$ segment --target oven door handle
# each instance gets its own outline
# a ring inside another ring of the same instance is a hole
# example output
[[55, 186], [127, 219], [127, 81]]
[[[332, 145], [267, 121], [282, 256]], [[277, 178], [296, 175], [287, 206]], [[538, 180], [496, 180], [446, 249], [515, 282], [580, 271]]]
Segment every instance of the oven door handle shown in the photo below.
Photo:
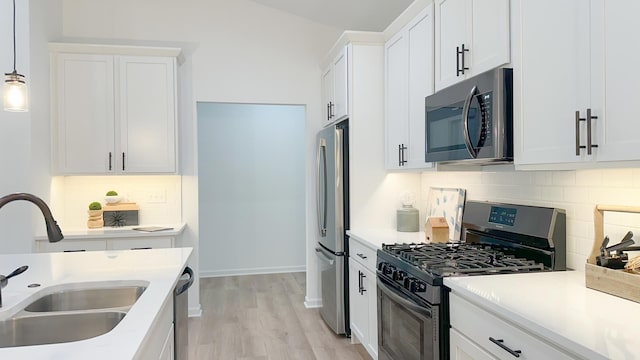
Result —
[[474, 96], [478, 93], [478, 88], [474, 85], [469, 94], [465, 100], [463, 108], [463, 112], [462, 115], [464, 123], [464, 127], [463, 132], [465, 145], [471, 157], [475, 159], [478, 155], [477, 151], [471, 143], [470, 135], [469, 122], [469, 118], [470, 106]]
[[410, 310], [425, 317], [432, 318], [432, 314], [430, 309], [424, 307], [417, 304], [412, 301], [406, 299], [400, 295], [383, 279], [377, 276], [377, 284], [379, 289], [386, 295], [396, 302]]

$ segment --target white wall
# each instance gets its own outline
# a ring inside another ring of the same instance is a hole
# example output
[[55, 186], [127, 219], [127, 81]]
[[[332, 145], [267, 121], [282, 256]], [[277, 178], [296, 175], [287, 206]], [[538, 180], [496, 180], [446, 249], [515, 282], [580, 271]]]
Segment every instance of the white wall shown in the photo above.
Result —
[[200, 240], [200, 276], [219, 276], [245, 274], [304, 271], [306, 246], [305, 235], [305, 141], [304, 137], [305, 107], [300, 105], [230, 104], [226, 103], [198, 103], [198, 113]]
[[[0, 196], [15, 192], [31, 192], [30, 161], [31, 113], [13, 113], [0, 110], [0, 172]], [[37, 208], [25, 202], [14, 202], [3, 207], [0, 211], [0, 228], [2, 232], [2, 240], [0, 240], [0, 253], [22, 253], [31, 251], [32, 222], [31, 217], [36, 214]], [[32, 88], [29, 65], [29, 3], [25, 1], [17, 1], [16, 6], [17, 69], [19, 73], [25, 75], [30, 88]], [[12, 7], [12, 0], [1, 0], [0, 5], [0, 46], [2, 50], [0, 58], [0, 69], [3, 74], [13, 71]], [[6, 274], [13, 269], [0, 268], [0, 273]]]
[[[483, 200], [530, 205], [554, 207], [565, 209], [567, 214], [567, 266], [577, 270], [584, 270], [584, 264], [591, 251], [594, 240], [593, 212], [595, 204], [624, 205], [640, 206], [640, 169], [606, 169], [598, 170], [519, 172], [498, 167], [480, 172], [423, 172], [422, 177], [422, 187], [425, 200], [430, 186], [455, 187], [467, 188], [467, 200]], [[640, 215], [605, 213], [605, 234], [611, 237], [610, 245], [617, 244], [627, 231], [631, 230], [636, 234], [635, 238], [640, 242]]]

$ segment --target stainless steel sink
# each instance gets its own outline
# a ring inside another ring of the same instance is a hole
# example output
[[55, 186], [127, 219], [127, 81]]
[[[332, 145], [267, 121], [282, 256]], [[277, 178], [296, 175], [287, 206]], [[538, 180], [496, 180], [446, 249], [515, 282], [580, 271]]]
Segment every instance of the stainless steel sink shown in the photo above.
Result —
[[129, 307], [134, 304], [146, 289], [144, 286], [121, 286], [117, 287], [88, 289], [71, 289], [58, 292], [43, 296], [26, 307], [24, 310], [28, 312], [76, 311], [81, 310], [104, 309], [110, 308]]
[[17, 317], [0, 322], [0, 348], [61, 343], [83, 340], [104, 334], [110, 331], [125, 317], [126, 313], [117, 311], [108, 312], [94, 312]]

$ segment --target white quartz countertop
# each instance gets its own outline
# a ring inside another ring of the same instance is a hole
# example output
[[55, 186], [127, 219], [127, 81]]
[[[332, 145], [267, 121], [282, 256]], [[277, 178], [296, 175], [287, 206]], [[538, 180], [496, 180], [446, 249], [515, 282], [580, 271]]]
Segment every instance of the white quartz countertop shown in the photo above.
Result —
[[640, 304], [585, 287], [585, 273], [577, 271], [461, 277], [446, 277], [443, 283], [456, 294], [500, 317], [518, 325], [546, 340], [580, 357], [587, 359], [640, 359], [640, 352], [637, 347], [640, 331], [636, 328], [640, 322]]
[[[180, 224], [156, 224], [129, 226], [117, 227], [106, 227], [94, 229], [82, 228], [61, 228], [65, 240], [89, 240], [94, 239], [117, 238], [151, 237], [172, 236], [177, 236], [181, 234], [185, 227], [185, 223]], [[143, 228], [151, 226], [164, 227], [172, 229], [152, 232], [133, 230], [135, 228]], [[35, 238], [36, 241], [44, 241], [48, 240], [46, 234], [42, 235], [37, 235]]]
[[[6, 274], [23, 265], [30, 266], [27, 271], [9, 280], [8, 285], [2, 289], [3, 305], [0, 309], [0, 321], [11, 317], [37, 298], [64, 288], [79, 288], [95, 286], [98, 284], [115, 286], [133, 283], [149, 284], [147, 288], [120, 323], [110, 332], [90, 339], [67, 343], [7, 348], [0, 348], [0, 359], [106, 359], [133, 359], [146, 337], [164, 302], [172, 293], [192, 252], [192, 248], [172, 248], [168, 249], [99, 251], [76, 253], [52, 253], [0, 255], [0, 274]], [[29, 288], [28, 284], [40, 283], [41, 287]]]
[[347, 235], [374, 249], [380, 249], [382, 244], [407, 243], [420, 243], [425, 242], [425, 236], [424, 232], [399, 232], [394, 229], [377, 229], [369, 228], [367, 229], [352, 229], [347, 231]]

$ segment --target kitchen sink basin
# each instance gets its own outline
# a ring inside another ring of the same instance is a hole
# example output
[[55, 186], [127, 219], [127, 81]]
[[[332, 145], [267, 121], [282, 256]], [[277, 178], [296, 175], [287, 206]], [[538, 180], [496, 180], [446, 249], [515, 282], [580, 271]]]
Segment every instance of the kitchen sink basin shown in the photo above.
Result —
[[127, 307], [132, 306], [147, 288], [143, 286], [120, 286], [118, 287], [83, 289], [69, 289], [43, 296], [23, 309], [27, 312], [73, 311]]
[[110, 311], [112, 312], [98, 312], [44, 315], [40, 316], [29, 316], [12, 318], [4, 321], [0, 321], [0, 348], [61, 343], [83, 340], [101, 335], [110, 331], [125, 317], [126, 313], [122, 312]]

